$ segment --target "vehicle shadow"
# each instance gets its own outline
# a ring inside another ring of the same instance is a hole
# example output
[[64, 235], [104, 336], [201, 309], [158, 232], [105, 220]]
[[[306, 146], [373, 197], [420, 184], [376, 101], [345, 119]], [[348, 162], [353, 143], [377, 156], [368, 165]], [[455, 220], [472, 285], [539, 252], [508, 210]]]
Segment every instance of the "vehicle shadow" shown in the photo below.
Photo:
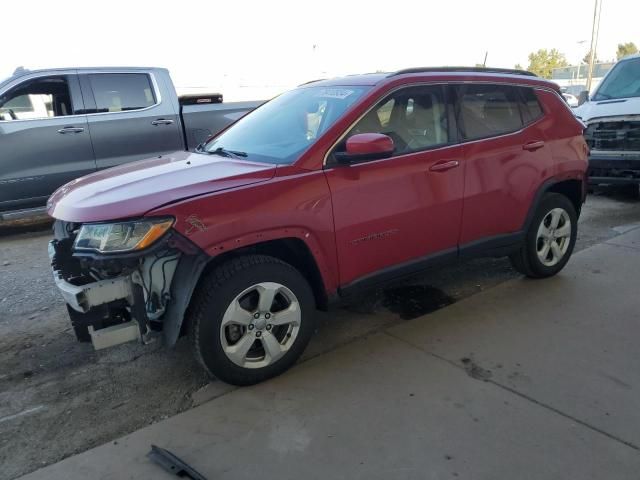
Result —
[[619, 202], [628, 203], [640, 203], [640, 185], [630, 184], [632, 185], [603, 185], [591, 186], [589, 190], [589, 195], [606, 197]]

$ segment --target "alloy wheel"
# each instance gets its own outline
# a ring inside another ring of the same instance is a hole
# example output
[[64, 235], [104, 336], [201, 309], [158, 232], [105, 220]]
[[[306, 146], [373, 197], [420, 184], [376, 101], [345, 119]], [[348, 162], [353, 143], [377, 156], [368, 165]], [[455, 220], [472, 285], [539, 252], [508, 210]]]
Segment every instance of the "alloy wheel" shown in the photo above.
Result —
[[542, 264], [548, 267], [556, 266], [564, 257], [568, 249], [571, 242], [572, 228], [571, 221], [568, 212], [561, 208], [554, 208], [547, 213], [543, 218], [538, 229], [536, 240], [536, 251], [538, 258]]
[[281, 284], [272, 282], [262, 282], [249, 287], [235, 297], [228, 307], [222, 319], [220, 330], [220, 339], [224, 353], [235, 364], [244, 368], [263, 368], [274, 363], [287, 353], [294, 343], [300, 329], [301, 317], [300, 303], [291, 290]]

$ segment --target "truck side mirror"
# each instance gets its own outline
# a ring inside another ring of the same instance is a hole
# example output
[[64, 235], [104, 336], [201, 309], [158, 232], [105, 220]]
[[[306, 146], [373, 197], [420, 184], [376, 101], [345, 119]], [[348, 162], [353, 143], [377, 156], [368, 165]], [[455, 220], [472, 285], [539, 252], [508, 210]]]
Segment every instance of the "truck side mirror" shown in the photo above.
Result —
[[578, 105], [582, 105], [584, 103], [589, 101], [589, 92], [586, 90], [579, 92], [578, 101]]

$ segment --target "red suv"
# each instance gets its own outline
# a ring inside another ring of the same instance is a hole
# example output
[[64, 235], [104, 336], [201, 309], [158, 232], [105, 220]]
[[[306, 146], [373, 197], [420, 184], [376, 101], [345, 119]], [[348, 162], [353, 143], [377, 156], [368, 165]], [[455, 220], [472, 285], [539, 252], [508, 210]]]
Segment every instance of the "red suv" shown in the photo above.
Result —
[[252, 384], [283, 372], [300, 356], [315, 329], [314, 312], [354, 292], [440, 264], [478, 256], [509, 256], [515, 268], [529, 277], [548, 277], [560, 271], [568, 261], [576, 239], [578, 215], [585, 197], [587, 154], [582, 125], [573, 115], [554, 84], [522, 71], [441, 68], [404, 70], [390, 74], [369, 74], [308, 83], [271, 100], [190, 153], [178, 152], [105, 170], [74, 181], [60, 188], [49, 200], [49, 212], [56, 220], [50, 251], [55, 280], [66, 301], [77, 337], [100, 348], [138, 338], [145, 342], [160, 332], [171, 347], [182, 333], [190, 336], [195, 353], [210, 374], [237, 385]]

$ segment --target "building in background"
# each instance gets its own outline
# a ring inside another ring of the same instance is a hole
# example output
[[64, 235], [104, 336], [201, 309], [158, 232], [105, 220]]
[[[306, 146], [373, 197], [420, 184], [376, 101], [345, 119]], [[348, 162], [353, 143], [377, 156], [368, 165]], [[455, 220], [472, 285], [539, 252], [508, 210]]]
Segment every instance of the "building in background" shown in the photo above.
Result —
[[[577, 96], [586, 89], [588, 70], [588, 64], [577, 65], [553, 69], [551, 79], [559, 85], [564, 92]], [[616, 62], [601, 62], [595, 64], [593, 70], [592, 87], [592, 91], [594, 91], [604, 76], [613, 66]]]

